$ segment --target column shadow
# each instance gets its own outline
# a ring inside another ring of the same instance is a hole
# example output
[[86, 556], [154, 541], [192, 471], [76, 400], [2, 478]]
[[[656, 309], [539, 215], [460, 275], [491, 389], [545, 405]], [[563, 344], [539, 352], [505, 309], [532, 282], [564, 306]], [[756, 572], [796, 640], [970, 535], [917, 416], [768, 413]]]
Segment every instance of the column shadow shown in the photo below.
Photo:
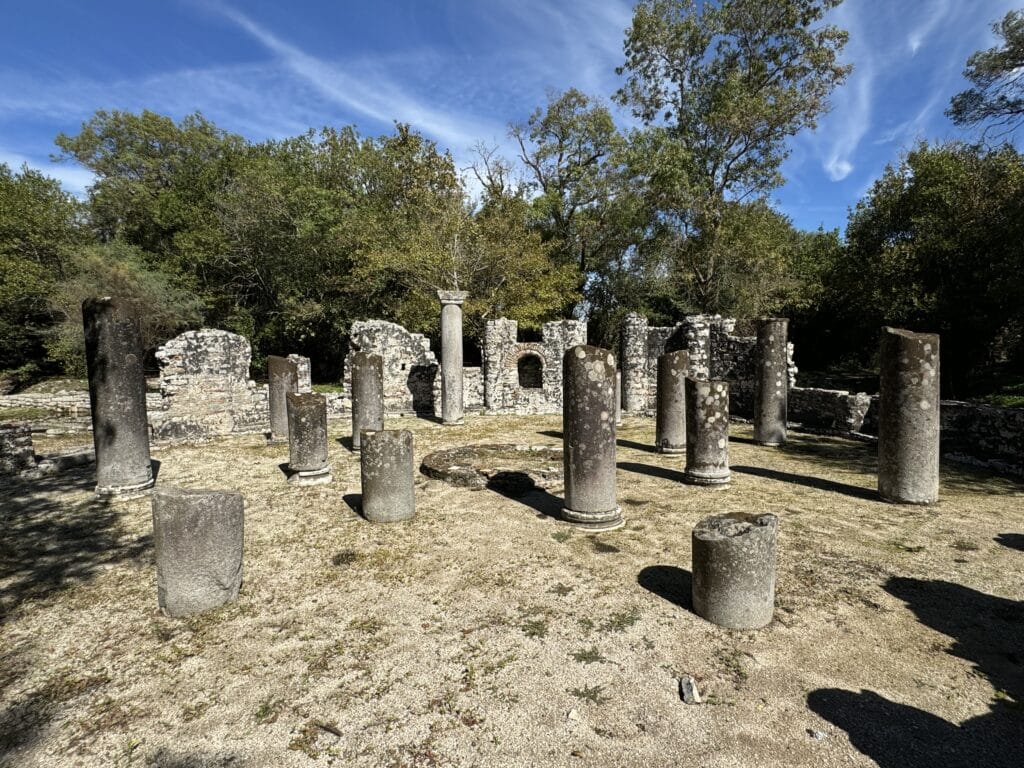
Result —
[[616, 438], [616, 444], [618, 447], [627, 448], [650, 453], [658, 453], [656, 447], [652, 445], [640, 443], [629, 440]]
[[1000, 533], [993, 540], [1001, 545], [1010, 548], [1024, 551], [1024, 533]]
[[537, 487], [533, 479], [528, 476], [525, 472], [499, 472], [488, 481], [487, 489], [530, 508], [536, 511], [539, 518], [549, 518], [561, 520], [564, 503], [563, 499], [555, 496], [545, 489]]
[[658, 478], [682, 483], [684, 476], [683, 472], [669, 468], [655, 465], [649, 465], [630, 462], [618, 462], [616, 465], [619, 469]]
[[663, 599], [688, 611], [692, 611], [692, 576], [691, 572], [677, 566], [660, 564], [646, 567], [639, 572], [637, 579], [638, 584], [645, 589]]
[[880, 501], [877, 490], [865, 488], [822, 478], [791, 473], [771, 469], [741, 465], [731, 465], [730, 469], [734, 472], [765, 478], [845, 495], [865, 500]]

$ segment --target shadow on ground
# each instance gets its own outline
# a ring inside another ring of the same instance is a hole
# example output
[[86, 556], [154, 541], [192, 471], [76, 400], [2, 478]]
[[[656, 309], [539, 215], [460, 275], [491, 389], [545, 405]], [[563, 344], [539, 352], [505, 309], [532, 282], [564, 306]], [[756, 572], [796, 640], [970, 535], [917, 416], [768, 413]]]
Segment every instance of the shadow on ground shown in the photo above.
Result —
[[669, 468], [656, 465], [641, 464], [633, 462], [619, 462], [615, 465], [619, 469], [662, 479], [683, 483], [684, 474], [683, 472]]
[[654, 565], [643, 568], [638, 575], [637, 581], [640, 586], [661, 598], [688, 611], [692, 611], [692, 575], [690, 571], [671, 565]]
[[775, 480], [787, 483], [800, 485], [816, 489], [845, 495], [866, 500], [879, 501], [880, 498], [876, 490], [811, 476], [800, 475], [771, 469], [742, 465], [732, 465], [730, 468], [733, 472]]
[[820, 689], [808, 695], [809, 708], [848, 733], [853, 746], [883, 768], [932, 768], [936, 766], [1015, 768], [1021, 765], [1021, 746], [1024, 742], [1024, 716], [1022, 710], [1024, 691], [1024, 602], [1006, 599], [947, 582], [891, 577], [884, 589], [904, 601], [920, 622], [954, 639], [947, 652], [972, 663], [976, 674], [990, 681], [995, 691], [987, 713], [957, 725], [918, 708], [888, 700], [874, 691], [863, 690], [858, 693], [837, 689]]
[[489, 480], [487, 488], [492, 491], [528, 507], [536, 511], [538, 517], [547, 517], [555, 519], [562, 519], [563, 499], [555, 496], [546, 490], [536, 486], [533, 479], [525, 473], [508, 471], [497, 474]]

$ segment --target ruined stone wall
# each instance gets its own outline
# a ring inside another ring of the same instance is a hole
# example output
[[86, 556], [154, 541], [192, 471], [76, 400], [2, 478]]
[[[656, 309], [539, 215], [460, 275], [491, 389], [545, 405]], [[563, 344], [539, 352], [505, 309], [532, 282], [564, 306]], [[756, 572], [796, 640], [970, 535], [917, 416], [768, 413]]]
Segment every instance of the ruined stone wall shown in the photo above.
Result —
[[309, 358], [295, 354], [288, 354], [287, 359], [295, 363], [297, 369], [298, 387], [297, 391], [300, 393], [308, 393], [312, 392], [311, 372], [311, 362]]
[[[542, 342], [518, 342], [518, 323], [505, 319], [488, 321], [485, 329], [483, 359], [484, 404], [490, 413], [536, 414], [561, 412], [563, 395], [562, 360], [566, 350], [586, 342], [586, 325], [578, 320], [564, 320], [545, 323], [542, 329]], [[541, 369], [539, 387], [525, 387], [520, 384], [519, 365], [525, 358], [532, 358]]]
[[[631, 314], [626, 317], [621, 330], [620, 356], [623, 375], [624, 409], [637, 413], [652, 413], [656, 405], [657, 359], [664, 353], [687, 350], [690, 357], [690, 375], [728, 380], [733, 386], [740, 408], [752, 407], [752, 387], [756, 366], [754, 358], [757, 337], [733, 335], [736, 320], [715, 315], [690, 315], [673, 327], [652, 327], [641, 315]], [[793, 362], [793, 346], [789, 343], [789, 386], [795, 386], [797, 369]]]
[[[465, 412], [480, 413], [485, 409], [485, 385], [482, 367], [463, 367], [463, 406]], [[434, 383], [434, 415], [439, 419], [442, 415], [442, 376], [436, 375]]]
[[357, 351], [366, 351], [382, 355], [384, 369], [384, 406], [386, 414], [433, 414], [435, 409], [434, 385], [438, 372], [438, 363], [427, 338], [421, 334], [411, 333], [398, 324], [380, 320], [353, 322], [350, 333], [350, 352], [346, 358], [344, 370], [344, 384], [346, 392], [351, 392], [351, 355]]
[[185, 333], [169, 341], [157, 351], [156, 356], [160, 364], [160, 391], [164, 409], [150, 414], [153, 437], [157, 440], [201, 440], [223, 435], [266, 431], [268, 424], [267, 389], [248, 378], [252, 347], [243, 336], [221, 330], [203, 329]]

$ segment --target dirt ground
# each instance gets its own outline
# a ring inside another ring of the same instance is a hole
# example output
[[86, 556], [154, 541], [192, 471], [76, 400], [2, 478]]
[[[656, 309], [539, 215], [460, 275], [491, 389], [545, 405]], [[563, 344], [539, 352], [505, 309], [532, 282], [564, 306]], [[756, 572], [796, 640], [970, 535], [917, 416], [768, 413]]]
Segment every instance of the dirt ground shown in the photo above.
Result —
[[[944, 463], [941, 503], [933, 508], [893, 506], [876, 500], [873, 445], [798, 434], [781, 450], [755, 447], [746, 426], [732, 427], [733, 484], [723, 491], [681, 485], [682, 458], [652, 453], [653, 419], [627, 419], [619, 433], [619, 497], [628, 523], [618, 531], [590, 536], [557, 520], [560, 488], [517, 499], [419, 478], [416, 520], [387, 526], [369, 524], [355, 513], [359, 463], [339, 442], [346, 422], [332, 422], [332, 485], [299, 489], [285, 483], [286, 447], [268, 447], [256, 436], [154, 450], [161, 484], [240, 491], [246, 502], [244, 582], [238, 602], [192, 620], [172, 620], [157, 611], [150, 502], [144, 498], [109, 506], [94, 501], [89, 468], [38, 481], [5, 483], [0, 495], [0, 765], [19, 766], [667, 766], [1019, 766], [1024, 762], [1024, 484], [968, 468]], [[772, 625], [759, 632], [721, 630], [689, 610], [690, 529], [701, 517], [726, 511], [773, 512], [780, 517], [777, 609]], [[415, 432], [417, 459], [438, 448], [476, 443], [559, 444], [560, 417], [477, 417], [458, 428], [410, 418], [388, 422]], [[688, 706], [679, 697], [678, 677], [694, 675], [706, 702]]]

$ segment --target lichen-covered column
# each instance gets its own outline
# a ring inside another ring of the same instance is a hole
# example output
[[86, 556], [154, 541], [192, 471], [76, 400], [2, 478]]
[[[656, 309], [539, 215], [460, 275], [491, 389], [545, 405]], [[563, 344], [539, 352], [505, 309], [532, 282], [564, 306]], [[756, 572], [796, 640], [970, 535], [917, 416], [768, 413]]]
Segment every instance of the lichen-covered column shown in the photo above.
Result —
[[172, 488], [159, 488], [153, 492], [152, 503], [159, 606], [171, 617], [190, 616], [236, 600], [241, 585], [244, 529], [244, 504], [242, 494], [203, 490]]
[[137, 317], [125, 301], [115, 298], [105, 297], [84, 300], [82, 307], [93, 433], [96, 457], [97, 495], [104, 498], [123, 499], [143, 495], [154, 483], [150, 455], [141, 333]]
[[288, 436], [287, 393], [298, 392], [299, 382], [298, 366], [294, 360], [278, 356], [268, 356], [267, 360], [268, 376], [268, 401], [270, 430], [268, 441], [273, 444], [287, 442]]
[[669, 454], [680, 454], [686, 452], [686, 425], [685, 384], [689, 369], [689, 351], [677, 351], [664, 354], [658, 358], [656, 406], [656, 447], [659, 452]]
[[616, 498], [616, 436], [614, 420], [615, 360], [608, 350], [586, 345], [579, 345], [567, 351], [563, 359], [563, 425], [565, 492], [564, 519], [581, 527], [596, 530], [617, 528], [624, 523]]
[[735, 629], [758, 629], [770, 623], [774, 609], [776, 570], [776, 543], [778, 520], [773, 514], [749, 515], [734, 513], [725, 515], [706, 517], [692, 531], [692, 599], [695, 612], [705, 619], [723, 627]]
[[462, 306], [467, 296], [467, 292], [457, 291], [444, 291], [438, 290], [438, 297], [442, 305], [441, 322], [441, 371], [442, 393], [442, 422], [446, 425], [457, 425], [463, 423], [463, 349]]
[[707, 381], [687, 378], [685, 386], [686, 430], [686, 464], [684, 472], [684, 482], [695, 485], [722, 486], [730, 482], [730, 473], [728, 455], [729, 402], [728, 383], [720, 380]]
[[323, 395], [312, 393], [288, 393], [287, 398], [290, 455], [289, 466], [291, 473], [288, 478], [291, 483], [304, 486], [325, 484], [331, 482], [331, 474], [328, 462], [327, 413], [326, 399]]
[[361, 447], [360, 433], [365, 430], [374, 431], [384, 430], [383, 358], [371, 352], [357, 351], [351, 357], [351, 371], [352, 393], [351, 399], [352, 415], [352, 451], [360, 451]]
[[360, 459], [363, 515], [371, 522], [396, 522], [412, 518], [415, 514], [415, 500], [413, 448], [413, 436], [409, 430], [384, 430], [375, 432], [367, 431], [363, 434], [363, 444]]
[[788, 318], [762, 318], [757, 322], [756, 361], [758, 367], [755, 376], [754, 419], [754, 442], [766, 446], [779, 446], [785, 442], [787, 434], [788, 364]]
[[918, 333], [884, 326], [881, 336], [878, 441], [878, 491], [884, 500], [900, 503], [928, 504], [937, 502], [939, 491], [940, 422], [939, 338], [938, 334]]
[[626, 412], [642, 412], [647, 409], [648, 397], [647, 348], [648, 322], [646, 318], [636, 313], [630, 313], [624, 319], [621, 327], [620, 350], [623, 379], [623, 406]]

